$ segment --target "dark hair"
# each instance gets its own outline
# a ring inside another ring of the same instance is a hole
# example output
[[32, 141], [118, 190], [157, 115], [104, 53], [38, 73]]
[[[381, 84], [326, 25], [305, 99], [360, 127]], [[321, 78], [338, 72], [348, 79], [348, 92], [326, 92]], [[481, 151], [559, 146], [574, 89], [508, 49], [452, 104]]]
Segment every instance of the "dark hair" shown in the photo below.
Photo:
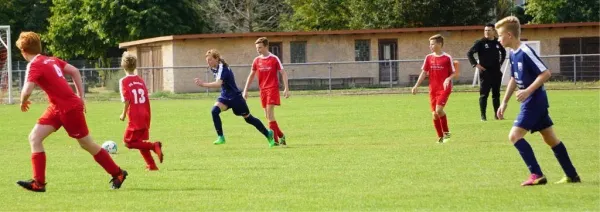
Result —
[[262, 43], [264, 47], [265, 46], [269, 46], [269, 42], [267, 38], [265, 37], [262, 37], [258, 38], [255, 42], [255, 44], [259, 44]]
[[489, 23], [484, 26], [486, 27], [491, 27], [493, 30], [495, 27], [495, 25], [491, 23]]

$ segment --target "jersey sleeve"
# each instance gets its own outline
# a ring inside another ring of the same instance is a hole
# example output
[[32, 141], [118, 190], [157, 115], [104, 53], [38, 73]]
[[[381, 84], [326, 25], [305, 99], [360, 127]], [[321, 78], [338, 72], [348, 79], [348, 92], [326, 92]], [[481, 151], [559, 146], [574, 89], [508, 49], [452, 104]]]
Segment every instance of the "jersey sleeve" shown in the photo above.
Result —
[[251, 72], [252, 71], [257, 71], [258, 69], [257, 58], [255, 58], [252, 64]]
[[279, 71], [284, 69], [282, 64], [280, 60], [277, 56], [273, 56], [276, 58], [276, 70]]
[[426, 56], [423, 64], [421, 68], [423, 71], [428, 72], [429, 72], [430, 67], [429, 60], [429, 56]]
[[547, 67], [545, 65], [534, 51], [533, 52], [529, 46], [525, 47], [527, 48], [522, 48], [526, 55], [528, 59], [527, 63], [523, 64], [529, 66], [527, 67], [528, 69], [526, 70], [531, 70], [537, 75], [538, 75], [547, 70]]
[[42, 75], [42, 71], [41, 70], [38, 66], [34, 64], [30, 64], [27, 68], [26, 73], [26, 78], [27, 82], [32, 82], [37, 84]]
[[456, 71], [455, 67], [453, 63], [453, 59], [452, 56], [448, 55], [447, 54], [449, 61], [448, 66], [450, 67], [449, 69], [450, 73], [448, 74], [452, 74], [457, 72]]
[[125, 78], [123, 78], [119, 80], [119, 87], [121, 99], [122, 102], [125, 102], [130, 101], [129, 92], [127, 92], [126, 88], [127, 87], [123, 84], [127, 82], [125, 82]]
[[218, 69], [216, 74], [215, 76], [215, 80], [224, 80], [226, 76], [226, 70], [227, 68], [223, 66], [222, 62], [221, 64], [218, 65]]
[[68, 63], [64, 61], [59, 58], [52, 58], [54, 59], [56, 64], [62, 69], [60, 70], [64, 70], [64, 69]]

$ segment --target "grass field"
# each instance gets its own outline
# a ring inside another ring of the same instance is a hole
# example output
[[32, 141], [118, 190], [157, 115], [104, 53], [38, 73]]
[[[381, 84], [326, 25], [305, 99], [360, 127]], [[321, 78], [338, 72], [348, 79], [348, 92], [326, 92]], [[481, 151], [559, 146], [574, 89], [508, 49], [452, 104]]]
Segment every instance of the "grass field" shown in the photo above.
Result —
[[[122, 105], [117, 102], [90, 102], [87, 106], [89, 126], [98, 143], [107, 140], [116, 140], [120, 148], [115, 160], [131, 174], [121, 190], [109, 190], [109, 176], [62, 129], [45, 141], [48, 160], [47, 193], [30, 193], [16, 186], [14, 181], [31, 177], [30, 159], [27, 134], [45, 107], [45, 103], [36, 103], [28, 114], [19, 112], [18, 105], [1, 105], [0, 112], [3, 122], [1, 130], [0, 211], [73, 210], [77, 211], [242, 210], [249, 211], [280, 210], [327, 211], [336, 210], [353, 211], [376, 210], [475, 211], [600, 211], [600, 103], [598, 90], [574, 91], [549, 91], [552, 116], [558, 136], [564, 141], [583, 180], [582, 184], [552, 185], [522, 188], [519, 184], [528, 177], [527, 169], [516, 150], [506, 138], [519, 107], [513, 99], [507, 112], [509, 120], [480, 122], [476, 93], [456, 93], [451, 96], [447, 109], [453, 139], [450, 143], [438, 144], [430, 118], [427, 94], [415, 96], [403, 94], [335, 96], [296, 96], [282, 101], [283, 105], [276, 113], [281, 127], [288, 137], [289, 148], [268, 148], [267, 141], [252, 127], [229, 111], [222, 114], [227, 145], [212, 146], [215, 135], [210, 114], [213, 99], [189, 100], [158, 100], [152, 102], [153, 118], [151, 138], [163, 140], [166, 156], [159, 172], [145, 172], [142, 156], [136, 151], [125, 149], [120, 140], [125, 126], [118, 118]], [[563, 173], [552, 152], [537, 134], [527, 136], [545, 173], [551, 182], [559, 180]], [[251, 112], [264, 121], [258, 98], [249, 99]]]

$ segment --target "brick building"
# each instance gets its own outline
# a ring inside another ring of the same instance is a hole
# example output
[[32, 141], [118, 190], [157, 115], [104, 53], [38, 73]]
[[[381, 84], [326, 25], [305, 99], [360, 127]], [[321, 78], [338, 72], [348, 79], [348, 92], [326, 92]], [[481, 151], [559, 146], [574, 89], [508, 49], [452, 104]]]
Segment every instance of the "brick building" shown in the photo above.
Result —
[[[300, 87], [320, 84], [329, 77], [329, 64], [306, 65], [301, 63], [336, 62], [352, 62], [332, 65], [331, 75], [336, 84], [354, 84], [362, 86], [389, 84], [406, 85], [411, 83], [419, 73], [422, 59], [429, 53], [428, 38], [432, 35], [440, 33], [446, 37], [444, 50], [455, 58], [466, 58], [466, 53], [475, 40], [483, 36], [483, 26], [454, 26], [450, 27], [410, 28], [392, 29], [323, 31], [305, 32], [271, 32], [215, 34], [171, 35], [121, 43], [119, 47], [138, 54], [140, 67], [159, 67], [142, 74], [146, 80], [153, 83], [147, 83], [152, 91], [164, 90], [179, 93], [203, 91], [194, 85], [193, 77], [205, 77], [206, 68], [190, 68], [189, 66], [205, 66], [204, 54], [208, 49], [217, 48], [229, 64], [237, 64], [232, 67], [235, 73], [238, 86], [243, 86], [253, 60], [257, 55], [253, 42], [259, 37], [266, 36], [271, 41], [270, 51], [279, 56], [288, 72], [292, 86]], [[600, 23], [572, 23], [523, 25], [522, 40], [539, 41], [540, 52], [542, 56], [547, 55], [599, 53], [600, 37]], [[572, 58], [555, 58], [547, 62], [551, 70], [569, 76], [568, 66], [574, 62]], [[473, 77], [473, 72], [467, 60], [461, 60], [461, 80], [467, 81]], [[598, 72], [599, 56], [589, 59], [593, 63], [590, 67]], [[403, 62], [374, 62], [386, 60], [415, 60]], [[176, 67], [188, 66], [187, 68]]]

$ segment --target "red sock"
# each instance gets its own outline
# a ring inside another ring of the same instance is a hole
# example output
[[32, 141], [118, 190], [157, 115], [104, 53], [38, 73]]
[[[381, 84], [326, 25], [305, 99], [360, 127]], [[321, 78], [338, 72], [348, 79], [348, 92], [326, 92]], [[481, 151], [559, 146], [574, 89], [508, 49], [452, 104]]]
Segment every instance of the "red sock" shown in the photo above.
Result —
[[441, 126], [444, 133], [445, 131], [446, 133], [450, 131], [449, 130], [447, 120], [447, 115], [440, 117]]
[[275, 121], [271, 121], [273, 122], [269, 122], [269, 128], [273, 131], [274, 135], [275, 143], [279, 143], [279, 135], [277, 129], [278, 129], [277, 125]]
[[276, 132], [279, 137], [283, 137], [284, 135], [284, 134], [280, 129], [278, 126], [277, 122], [275, 121], [273, 121], [269, 123], [270, 127], [271, 128]]
[[31, 158], [32, 165], [33, 171], [33, 179], [40, 185], [44, 185], [45, 183], [46, 160], [46, 157], [45, 152], [35, 152], [37, 153], [32, 153]]
[[433, 121], [438, 137], [442, 137], [443, 133], [443, 132], [440, 120], [438, 119], [434, 119]]
[[121, 174], [121, 170], [119, 166], [115, 163], [106, 150], [102, 149], [97, 153], [97, 154], [93, 156], [96, 162], [102, 166], [105, 170], [108, 173], [112, 176], [115, 177]]
[[140, 152], [144, 159], [149, 169], [157, 169], [157, 167], [153, 158], [151, 154], [150, 150], [140, 150]]
[[148, 150], [153, 150], [154, 148], [154, 143], [142, 141], [133, 141], [135, 142], [131, 142], [125, 143], [126, 147], [130, 149]]

